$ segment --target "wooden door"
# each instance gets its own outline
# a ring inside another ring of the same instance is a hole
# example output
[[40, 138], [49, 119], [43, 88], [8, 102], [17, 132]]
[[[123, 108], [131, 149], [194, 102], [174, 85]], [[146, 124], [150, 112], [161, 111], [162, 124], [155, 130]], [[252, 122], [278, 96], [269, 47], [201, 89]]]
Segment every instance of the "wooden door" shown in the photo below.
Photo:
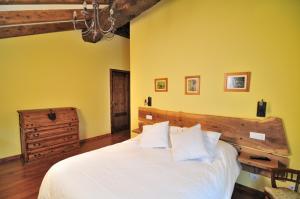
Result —
[[130, 129], [130, 72], [128, 71], [124, 71], [111, 69], [110, 72], [110, 80], [111, 112], [111, 132], [114, 133], [127, 130], [129, 131]]

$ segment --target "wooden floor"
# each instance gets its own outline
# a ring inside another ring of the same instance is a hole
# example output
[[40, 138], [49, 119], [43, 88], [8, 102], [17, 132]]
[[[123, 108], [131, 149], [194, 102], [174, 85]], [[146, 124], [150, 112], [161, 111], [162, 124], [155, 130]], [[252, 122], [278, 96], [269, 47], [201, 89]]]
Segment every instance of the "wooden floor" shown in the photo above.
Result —
[[[0, 199], [36, 199], [38, 194], [39, 188], [42, 180], [45, 174], [50, 167], [60, 159], [53, 159], [46, 161], [24, 165], [22, 164], [21, 160], [16, 160], [0, 164]], [[91, 140], [81, 143], [81, 145], [79, 153], [82, 153], [96, 149], [116, 143], [129, 139], [129, 133], [120, 133], [98, 139]], [[241, 186], [236, 186], [232, 199], [258, 199], [262, 197], [258, 193], [251, 191], [245, 190], [245, 187]]]

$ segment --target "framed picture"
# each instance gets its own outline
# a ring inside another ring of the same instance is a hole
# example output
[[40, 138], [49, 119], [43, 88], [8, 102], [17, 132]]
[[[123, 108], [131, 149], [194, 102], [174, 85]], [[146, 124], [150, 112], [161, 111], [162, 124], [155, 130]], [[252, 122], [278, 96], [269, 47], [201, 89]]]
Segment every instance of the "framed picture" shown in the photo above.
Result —
[[167, 92], [168, 90], [168, 78], [159, 78], [155, 79], [155, 92]]
[[250, 81], [251, 73], [249, 72], [239, 72], [235, 73], [225, 73], [224, 78], [224, 91], [227, 92], [249, 92], [250, 86]]
[[185, 94], [188, 95], [200, 95], [200, 76], [186, 76], [185, 79]]

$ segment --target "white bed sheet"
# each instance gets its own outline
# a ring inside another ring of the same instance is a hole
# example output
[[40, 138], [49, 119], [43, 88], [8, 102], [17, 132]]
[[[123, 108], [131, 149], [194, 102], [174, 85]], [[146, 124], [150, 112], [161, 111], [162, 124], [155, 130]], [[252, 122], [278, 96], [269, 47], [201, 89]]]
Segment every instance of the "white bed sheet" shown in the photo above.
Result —
[[143, 148], [139, 147], [137, 139], [132, 139], [127, 141], [72, 157], [59, 162], [52, 166], [45, 176], [41, 185], [38, 199], [155, 199], [230, 199], [234, 186], [236, 180], [240, 172], [240, 166], [236, 160], [237, 152], [232, 146], [222, 141], [218, 142], [216, 157], [214, 161], [210, 163], [197, 160], [176, 162], [172, 158], [171, 149], [159, 149]]

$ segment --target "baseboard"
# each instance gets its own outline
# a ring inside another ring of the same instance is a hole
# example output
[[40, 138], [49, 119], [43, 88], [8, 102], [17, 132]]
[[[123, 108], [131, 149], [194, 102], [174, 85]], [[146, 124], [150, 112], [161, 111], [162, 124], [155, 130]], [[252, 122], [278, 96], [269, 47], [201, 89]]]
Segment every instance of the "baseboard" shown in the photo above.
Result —
[[0, 159], [0, 164], [1, 164], [12, 161], [17, 160], [21, 158], [21, 154], [19, 154], [17, 155], [11, 156]]
[[[80, 140], [81, 145], [83, 143], [84, 143], [92, 141], [100, 140], [101, 139], [111, 136], [111, 135], [109, 132], [108, 134], [104, 134], [102, 135], [89, 138]], [[8, 162], [17, 160], [21, 159], [22, 155], [20, 154], [16, 155], [3, 158], [0, 159], [0, 164], [2, 164]]]
[[105, 134], [93, 137], [80, 140], [81, 145], [83, 143], [85, 143], [87, 142], [99, 140], [104, 138], [112, 136], [111, 135], [111, 133], [106, 133], [108, 134]]

